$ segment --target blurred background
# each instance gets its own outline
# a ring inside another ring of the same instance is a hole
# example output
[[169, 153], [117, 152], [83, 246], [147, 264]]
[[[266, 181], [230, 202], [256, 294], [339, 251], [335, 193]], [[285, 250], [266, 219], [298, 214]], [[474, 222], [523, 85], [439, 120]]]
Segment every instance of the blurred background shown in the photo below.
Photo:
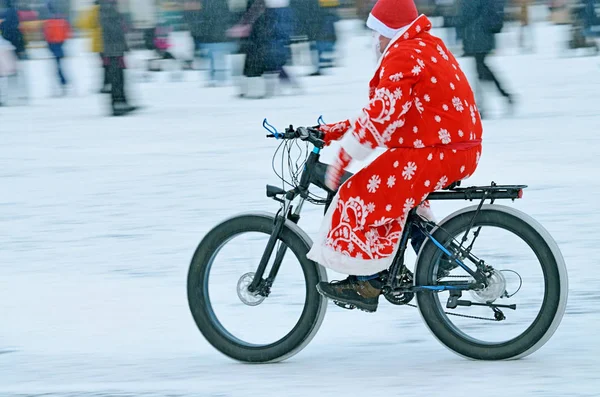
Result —
[[[472, 83], [484, 118], [484, 150], [479, 168], [467, 184], [528, 184], [524, 199], [512, 204], [540, 221], [556, 239], [567, 262], [571, 289], [565, 318], [551, 341], [528, 359], [516, 362], [484, 363], [464, 360], [447, 351], [427, 332], [417, 311], [383, 304], [376, 315], [345, 311], [330, 304], [323, 327], [308, 347], [290, 361], [278, 366], [250, 366], [234, 363], [217, 353], [198, 332], [186, 303], [186, 276], [191, 257], [201, 238], [216, 224], [237, 213], [256, 210], [276, 212], [279, 205], [265, 197], [265, 184], [278, 182], [272, 166], [278, 143], [264, 138], [263, 118], [281, 130], [290, 124], [315, 126], [321, 114], [327, 123], [355, 117], [367, 102], [368, 84], [376, 65], [372, 34], [365, 26], [372, 0], [99, 0], [0, 0], [0, 281], [0, 396], [220, 396], [401, 393], [436, 396], [442, 386], [447, 393], [484, 393], [491, 396], [597, 396], [600, 349], [595, 333], [600, 325], [596, 304], [600, 304], [599, 248], [597, 240], [600, 185], [598, 178], [600, 80], [597, 37], [600, 32], [600, 0], [506, 0], [504, 26], [492, 47], [481, 48], [481, 56], [466, 55], [460, 3], [452, 0], [417, 0], [418, 8], [434, 22], [433, 34], [444, 39]], [[323, 208], [306, 205], [300, 226], [314, 237], [322, 220]], [[433, 209], [439, 219], [468, 203], [436, 203]], [[336, 155], [336, 144], [322, 155], [325, 163]]]
[[[82, 66], [70, 70], [62, 65], [86, 50], [99, 54], [96, 67], [103, 66], [105, 73], [99, 92], [112, 94], [112, 102], [117, 101], [116, 115], [126, 114], [138, 108], [126, 99], [124, 86], [132, 79], [137, 83], [157, 78], [156, 72], [168, 72], [168, 78], [174, 81], [201, 79], [208, 86], [234, 85], [239, 97], [260, 98], [277, 95], [284, 91], [300, 94], [304, 88], [300, 78], [336, 73], [335, 67], [347, 62], [343, 49], [337, 44], [341, 36], [370, 34], [363, 25], [374, 2], [370, 0], [197, 0], [173, 1], [115, 0], [107, 3], [114, 4], [116, 12], [102, 21], [99, 2], [79, 0], [2, 0], [3, 29], [1, 102], [8, 106], [36, 96], [27, 67], [22, 63], [49, 58], [55, 60], [47, 68], [58, 68], [58, 77], [49, 95], [81, 94], [79, 78]], [[501, 0], [505, 6], [505, 27], [499, 37], [512, 39], [499, 50], [514, 49], [521, 53], [536, 52], [536, 24], [552, 25], [563, 28], [552, 39], [559, 56], [596, 55], [599, 49], [595, 39], [600, 33], [597, 0]], [[461, 23], [461, 3], [453, 0], [416, 0], [419, 11], [432, 19], [437, 32], [457, 55], [463, 55], [462, 37], [465, 24]], [[114, 28], [102, 35], [103, 23]], [[104, 45], [114, 54], [102, 54]], [[116, 79], [114, 93], [109, 80]], [[111, 58], [115, 60], [117, 67], [110, 68]], [[84, 38], [91, 38], [91, 44], [85, 44]], [[491, 53], [497, 48], [489, 48], [486, 52]]]

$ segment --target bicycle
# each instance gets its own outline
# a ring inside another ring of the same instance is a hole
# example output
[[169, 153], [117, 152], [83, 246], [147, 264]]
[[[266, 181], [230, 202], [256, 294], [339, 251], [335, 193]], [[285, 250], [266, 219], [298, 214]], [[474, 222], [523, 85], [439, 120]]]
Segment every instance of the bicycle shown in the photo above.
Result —
[[[557, 329], [565, 311], [568, 292], [567, 272], [562, 254], [550, 234], [533, 218], [514, 208], [497, 204], [496, 200], [521, 200], [526, 185], [498, 185], [463, 187], [457, 181], [445, 189], [431, 193], [426, 200], [465, 200], [479, 202], [455, 212], [438, 223], [420, 217], [414, 208], [409, 214], [398, 249], [382, 290], [384, 297], [394, 305], [417, 307], [428, 328], [441, 343], [460, 356], [480, 360], [501, 360], [522, 358], [534, 352], [546, 343]], [[301, 351], [317, 333], [326, 313], [327, 300], [317, 292], [316, 285], [328, 279], [324, 267], [305, 258], [313, 242], [298, 225], [304, 203], [325, 204], [325, 212], [336, 192], [329, 190], [324, 182], [327, 165], [319, 161], [323, 135], [317, 128], [302, 127], [295, 129], [291, 126], [280, 134], [265, 121], [263, 125], [271, 132], [267, 137], [280, 139], [284, 148], [288, 148], [288, 164], [291, 175], [290, 190], [267, 184], [266, 195], [280, 204], [278, 213], [246, 213], [229, 218], [212, 229], [201, 241], [192, 258], [187, 281], [188, 303], [196, 325], [211, 345], [230, 358], [249, 363], [281, 362]], [[427, 238], [419, 250], [413, 274], [405, 265], [405, 255], [411, 236], [417, 230]], [[216, 290], [209, 287], [209, 279], [222, 277], [210, 274], [220, 256], [226, 257], [225, 277], [233, 276], [233, 282], [220, 281]], [[299, 140], [314, 148], [300, 163], [291, 161], [291, 146], [299, 147]], [[538, 311], [535, 302], [525, 293], [518, 305], [512, 300], [525, 286], [535, 291], [544, 287]], [[248, 318], [235, 314], [230, 322], [225, 321], [226, 315], [240, 302], [247, 308]], [[250, 233], [255, 237], [246, 237], [247, 245], [222, 255], [234, 242]], [[491, 236], [491, 248], [474, 249], [474, 243]], [[246, 264], [251, 271], [242, 274], [229, 270], [235, 264]], [[267, 308], [266, 302], [281, 312], [259, 320]], [[308, 190], [313, 185], [328, 193], [326, 198], [319, 198]], [[482, 331], [480, 320], [501, 325], [491, 331]], [[538, 282], [523, 281], [534, 270], [542, 271]], [[230, 298], [235, 302], [225, 304], [224, 314], [217, 315], [213, 309]], [[517, 321], [524, 316], [532, 316], [532, 322], [521, 329]], [[281, 270], [298, 272], [292, 281], [287, 281]], [[300, 312], [297, 321], [284, 326], [294, 311]], [[304, 293], [304, 298], [293, 304], [291, 293]], [[506, 265], [523, 265], [524, 270], [502, 269]], [[255, 249], [260, 259], [254, 262], [247, 259]], [[256, 243], [258, 238], [268, 239], [265, 247]], [[255, 339], [248, 336], [253, 329], [259, 331]], [[292, 259], [293, 265], [282, 265], [285, 258]], [[343, 181], [353, 176], [346, 171]], [[467, 292], [472, 296], [470, 300], [463, 297]], [[415, 296], [418, 306], [410, 303]], [[498, 236], [496, 229], [507, 234]], [[526, 266], [531, 262], [540, 266]]]

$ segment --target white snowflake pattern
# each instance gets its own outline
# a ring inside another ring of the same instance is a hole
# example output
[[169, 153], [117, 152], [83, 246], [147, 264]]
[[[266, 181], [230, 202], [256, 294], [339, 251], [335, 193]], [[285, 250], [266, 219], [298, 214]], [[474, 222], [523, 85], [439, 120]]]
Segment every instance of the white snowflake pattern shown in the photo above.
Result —
[[361, 253], [359, 252], [355, 254], [355, 258], [359, 259], [363, 259], [364, 257], [365, 256]]
[[459, 80], [460, 82], [460, 78], [458, 74], [455, 74], [455, 76], [458, 82]]
[[423, 60], [419, 59], [417, 59], [417, 62], [420, 67], [423, 68], [425, 67], [425, 64]]
[[380, 79], [382, 79], [384, 75], [385, 71], [385, 67], [381, 67], [380, 75]]
[[438, 182], [435, 187], [435, 190], [440, 190], [444, 188], [447, 185], [448, 179], [446, 176], [442, 176]]
[[445, 104], [444, 103], [442, 107], [444, 111], [448, 111], [449, 107]]
[[391, 211], [392, 207], [392, 206], [393, 205], [389, 204], [387, 205], [386, 206], [386, 211], [389, 211], [387, 212]]
[[422, 52], [420, 49], [414, 49], [415, 52], [419, 54], [423, 53]]
[[466, 167], [463, 165], [462, 165], [460, 169], [460, 173], [464, 173]]
[[431, 161], [433, 157], [433, 155], [434, 154], [430, 153], [427, 158], [427, 160]]
[[377, 175], [373, 175], [370, 179], [367, 185], [367, 188], [370, 193], [375, 193], [379, 187], [381, 182], [381, 178]]
[[452, 64], [452, 67], [456, 70], [457, 70], [457, 66], [454, 64]]
[[423, 105], [421, 101], [418, 97], [415, 97], [414, 101], [416, 108], [419, 113], [421, 113], [425, 110], [424, 109]]
[[442, 57], [445, 60], [449, 60], [449, 58], [445, 51], [444, 50], [439, 44], [437, 47], [437, 49], [439, 53]]
[[421, 47], [425, 47], [427, 45], [422, 41], [420, 41], [419, 44]]
[[425, 146], [422, 141], [423, 140], [418, 139], [416, 140], [415, 140], [413, 144], [415, 148], [420, 149], [420, 148], [424, 148]]
[[426, 102], [430, 102], [431, 99], [429, 95], [427, 93], [425, 96], [424, 94], [424, 99]]
[[398, 46], [400, 45], [396, 44], [395, 43], [394, 48], [398, 48]]
[[434, 118], [436, 122], [440, 123], [441, 121], [441, 117], [438, 115], [437, 114]]
[[366, 207], [366, 212], [369, 213], [373, 213], [375, 210], [375, 204], [371, 202], [372, 203], [368, 203]]
[[459, 97], [453, 97], [452, 102], [454, 106], [457, 111], [462, 113], [464, 109], [462, 102]]
[[416, 65], [417, 66], [414, 66], [411, 72], [416, 76], [419, 75], [422, 70], [420, 66]]
[[394, 96], [396, 100], [397, 100], [401, 99], [402, 95], [402, 90], [399, 88], [397, 88], [394, 92]]
[[433, 63], [437, 63], [438, 61], [436, 57], [432, 56], [431, 59], [431, 60]]
[[403, 170], [402, 175], [405, 180], [411, 180], [413, 177], [417, 169], [417, 166], [415, 162], [408, 162], [406, 166], [405, 166]]
[[398, 168], [399, 165], [399, 161], [395, 161], [393, 164], [394, 169], [395, 168]]
[[426, 187], [429, 187], [431, 183], [429, 180], [427, 180], [424, 182], [424, 186]]
[[415, 29], [416, 31], [417, 32], [421, 32], [421, 26], [419, 25], [417, 25]]
[[464, 132], [462, 130], [458, 130], [458, 134], [460, 138], [461, 136], [461, 139], [464, 135]]
[[418, 128], [419, 127], [415, 126], [413, 128], [413, 133], [418, 133]]
[[444, 153], [440, 153], [439, 157], [441, 161], [442, 160], [444, 159]]
[[403, 138], [404, 137], [400, 137], [398, 140], [398, 143], [401, 145], [404, 143]]
[[434, 84], [438, 83], [437, 82], [437, 78], [435, 77], [431, 77], [431, 82]]
[[470, 138], [471, 140], [475, 140], [476, 137], [474, 133], [472, 132], [470, 132]]
[[349, 253], [352, 253], [354, 250], [354, 244], [351, 242], [349, 242], [347, 248]]
[[450, 83], [450, 88], [453, 90], [455, 90], [455, 85], [452, 83]]
[[346, 184], [348, 188], [350, 188], [352, 184], [352, 181], [348, 181]]
[[407, 198], [404, 204], [403, 210], [404, 214], [407, 214], [415, 205], [415, 200], [412, 198]]
[[396, 181], [396, 177], [392, 175], [393, 176], [389, 176], [387, 180], [387, 184], [388, 188], [392, 188], [395, 185]]
[[440, 129], [438, 133], [440, 139], [443, 144], [448, 144], [451, 142], [451, 138], [449, 132], [445, 129]]
[[393, 82], [397, 82], [403, 78], [403, 73], [397, 73], [392, 75], [388, 78]]
[[406, 33], [405, 33], [403, 37], [405, 38], [403, 39], [409, 39], [409, 37], [410, 37], [408, 32]]

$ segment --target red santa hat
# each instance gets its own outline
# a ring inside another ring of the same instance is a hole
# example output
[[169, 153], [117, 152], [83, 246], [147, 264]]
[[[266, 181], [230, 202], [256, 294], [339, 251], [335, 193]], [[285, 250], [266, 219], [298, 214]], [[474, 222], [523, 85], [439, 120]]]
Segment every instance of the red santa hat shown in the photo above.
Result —
[[411, 24], [418, 16], [418, 12], [414, 0], [378, 0], [368, 17], [367, 26], [379, 33], [383, 36], [389, 38], [393, 38], [402, 28]]

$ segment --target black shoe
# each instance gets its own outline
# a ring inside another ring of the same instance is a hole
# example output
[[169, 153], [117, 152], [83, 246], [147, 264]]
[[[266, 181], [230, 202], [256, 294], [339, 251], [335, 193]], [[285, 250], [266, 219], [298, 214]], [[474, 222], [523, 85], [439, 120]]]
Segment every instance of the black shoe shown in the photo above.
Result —
[[118, 102], [113, 105], [113, 116], [122, 116], [130, 113], [138, 109], [138, 107], [130, 105], [125, 102]]
[[378, 279], [363, 281], [358, 280], [356, 276], [349, 276], [346, 280], [340, 281], [334, 281], [330, 283], [322, 282], [318, 284], [316, 288], [320, 294], [332, 300], [339, 306], [349, 309], [357, 308], [367, 312], [375, 312], [377, 309], [378, 301], [383, 285], [382, 281]]

